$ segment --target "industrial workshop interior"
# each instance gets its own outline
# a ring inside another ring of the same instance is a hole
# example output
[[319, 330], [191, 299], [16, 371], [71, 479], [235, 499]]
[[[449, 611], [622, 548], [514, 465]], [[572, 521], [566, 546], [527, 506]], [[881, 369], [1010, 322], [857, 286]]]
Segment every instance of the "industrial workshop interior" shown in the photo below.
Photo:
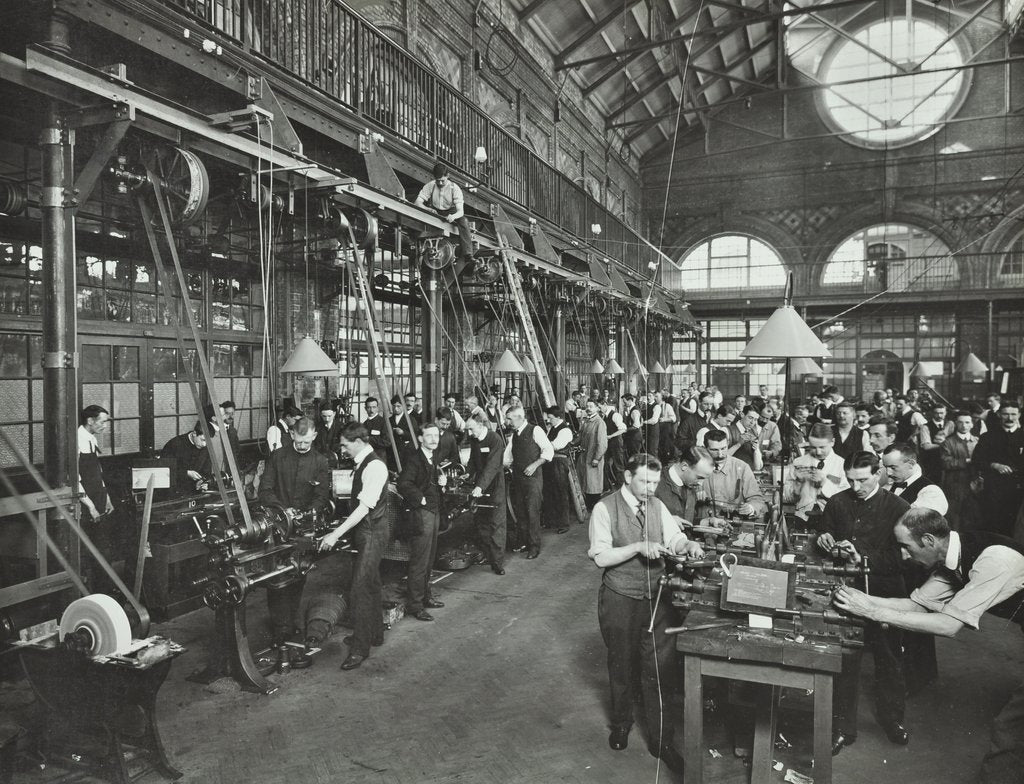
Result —
[[1024, 784], [1024, 31], [1024, 0], [0, 0], [0, 784], [70, 782], [238, 784], [607, 784], [611, 783]]

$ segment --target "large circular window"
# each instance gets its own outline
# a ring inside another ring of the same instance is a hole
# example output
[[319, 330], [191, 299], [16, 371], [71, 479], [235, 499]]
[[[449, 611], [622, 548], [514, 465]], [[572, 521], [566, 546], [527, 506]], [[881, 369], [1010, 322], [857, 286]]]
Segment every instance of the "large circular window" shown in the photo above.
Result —
[[958, 110], [966, 94], [970, 78], [958, 67], [964, 64], [967, 53], [958, 37], [953, 37], [932, 22], [917, 18], [897, 17], [873, 23], [859, 30], [835, 38], [822, 59], [817, 78], [825, 86], [821, 97], [827, 117], [837, 130], [847, 132], [850, 141], [869, 147], [885, 147], [907, 144], [933, 133], [940, 124]]

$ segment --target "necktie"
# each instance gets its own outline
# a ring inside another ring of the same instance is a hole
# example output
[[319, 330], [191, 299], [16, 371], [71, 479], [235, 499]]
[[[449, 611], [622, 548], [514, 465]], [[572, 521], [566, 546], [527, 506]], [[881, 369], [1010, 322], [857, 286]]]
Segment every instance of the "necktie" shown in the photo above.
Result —
[[823, 460], [818, 462], [817, 467], [818, 470], [823, 470], [825, 465], [825, 460], [824, 462]]
[[645, 529], [646, 523], [646, 502], [641, 500], [638, 504], [636, 516], [642, 530]]
[[905, 489], [909, 486], [907, 482], [895, 482], [892, 484], [892, 488], [894, 491], [898, 489]]

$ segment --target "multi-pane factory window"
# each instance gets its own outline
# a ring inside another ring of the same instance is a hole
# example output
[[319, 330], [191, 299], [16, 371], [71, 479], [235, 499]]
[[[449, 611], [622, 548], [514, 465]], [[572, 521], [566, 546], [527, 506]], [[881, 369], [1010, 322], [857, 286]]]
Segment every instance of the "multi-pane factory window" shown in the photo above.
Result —
[[25, 315], [40, 315], [42, 311], [42, 264], [41, 247], [37, 245], [0, 240], [0, 314], [20, 316]]
[[218, 404], [230, 400], [235, 403], [236, 409], [234, 425], [241, 440], [260, 438], [264, 435], [269, 423], [269, 384], [266, 378], [261, 377], [263, 358], [262, 348], [254, 345], [213, 343], [211, 360], [215, 388], [210, 397]]
[[256, 282], [252, 282], [245, 277], [240, 277], [221, 275], [211, 275], [211, 325], [213, 329], [260, 332], [263, 328], [262, 284]]
[[[159, 281], [153, 264], [80, 252], [77, 267], [77, 308], [79, 317], [83, 319], [144, 324], [172, 325], [172, 314], [183, 327], [187, 324], [183, 301], [178, 295], [168, 297], [163, 283]], [[207, 312], [208, 304], [211, 317], [208, 324], [214, 329], [257, 332], [263, 329], [262, 285], [243, 276], [232, 276], [185, 269], [188, 294], [198, 328], [204, 328], [208, 325]], [[170, 290], [176, 293], [179, 288], [176, 280]]]
[[[0, 333], [0, 425], [4, 432], [25, 456], [34, 463], [39, 464], [43, 461], [42, 408], [42, 344], [40, 336], [20, 333]], [[9, 466], [17, 463], [13, 452], [0, 442], [0, 465]]]

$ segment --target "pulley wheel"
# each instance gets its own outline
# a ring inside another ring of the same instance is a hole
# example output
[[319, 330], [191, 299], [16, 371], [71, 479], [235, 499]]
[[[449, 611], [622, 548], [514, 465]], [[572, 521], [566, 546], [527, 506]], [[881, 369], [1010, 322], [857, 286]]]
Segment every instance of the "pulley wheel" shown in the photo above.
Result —
[[102, 594], [93, 594], [81, 598], [71, 603], [64, 612], [61, 618], [59, 630], [59, 638], [62, 642], [67, 634], [84, 631], [91, 637], [91, 644], [88, 650], [89, 656], [103, 656], [127, 649], [133, 640], [128, 617], [123, 608], [112, 597]]
[[378, 225], [376, 217], [365, 210], [354, 207], [345, 207], [341, 209], [347, 219], [358, 247], [363, 250], [368, 250], [376, 246], [378, 234]]
[[439, 240], [435, 242], [424, 242], [422, 257], [423, 264], [427, 267], [433, 270], [441, 270], [447, 268], [454, 262], [456, 253], [454, 244], [445, 240]]
[[157, 155], [156, 166], [169, 207], [171, 223], [176, 227], [187, 227], [200, 218], [206, 209], [210, 191], [210, 182], [208, 173], [200, 158], [190, 151], [178, 148]]
[[487, 284], [496, 282], [502, 275], [502, 268], [497, 259], [493, 257], [483, 259], [479, 259], [474, 262], [473, 274], [477, 281]]

